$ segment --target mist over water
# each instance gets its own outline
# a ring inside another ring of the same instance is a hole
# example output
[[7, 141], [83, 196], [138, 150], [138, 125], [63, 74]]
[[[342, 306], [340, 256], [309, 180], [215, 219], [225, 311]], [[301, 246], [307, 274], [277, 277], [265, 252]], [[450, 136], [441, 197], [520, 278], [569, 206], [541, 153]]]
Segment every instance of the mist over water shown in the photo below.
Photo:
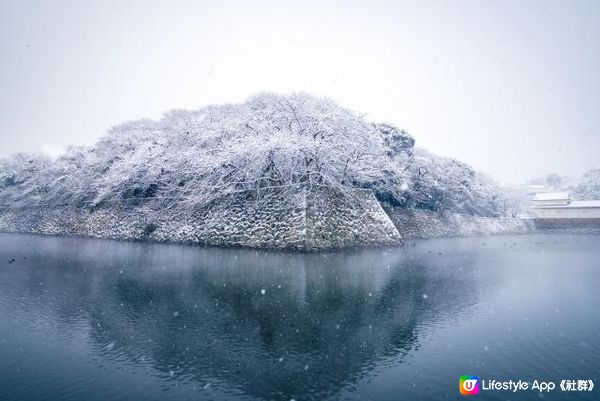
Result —
[[[1, 400], [199, 399], [291, 400], [354, 399], [360, 396], [377, 400], [458, 398], [458, 377], [469, 373], [487, 379], [524, 380], [599, 379], [600, 365], [600, 321], [597, 264], [600, 236], [532, 235], [408, 242], [405, 247], [315, 254], [295, 254], [5, 234], [0, 234], [0, 396]], [[494, 392], [479, 395], [481, 399], [508, 399], [511, 394]], [[519, 393], [519, 399], [539, 399], [537, 392]], [[546, 399], [566, 399], [569, 394], [550, 393]]]

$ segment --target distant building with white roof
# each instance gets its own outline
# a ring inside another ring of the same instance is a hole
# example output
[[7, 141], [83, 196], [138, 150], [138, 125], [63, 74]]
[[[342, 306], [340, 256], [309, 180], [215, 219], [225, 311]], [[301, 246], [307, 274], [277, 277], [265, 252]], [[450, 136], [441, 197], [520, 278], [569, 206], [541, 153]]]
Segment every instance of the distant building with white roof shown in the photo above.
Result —
[[596, 222], [600, 223], [600, 200], [571, 200], [568, 192], [548, 192], [536, 194], [533, 198], [531, 207], [531, 211], [535, 219], [544, 220], [557, 220], [558, 223], [568, 220], [575, 223], [580, 222]]
[[567, 206], [570, 202], [570, 197], [568, 192], [546, 192], [542, 193], [536, 193], [532, 201], [532, 207], [557, 206]]

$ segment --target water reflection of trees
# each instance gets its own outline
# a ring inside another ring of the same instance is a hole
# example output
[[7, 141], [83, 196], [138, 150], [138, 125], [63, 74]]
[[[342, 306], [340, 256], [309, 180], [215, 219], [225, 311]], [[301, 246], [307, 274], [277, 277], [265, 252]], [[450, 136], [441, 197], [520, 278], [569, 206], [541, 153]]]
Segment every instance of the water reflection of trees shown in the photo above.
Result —
[[[41, 303], [56, 311], [65, 321], [82, 314], [89, 322], [90, 334], [101, 353], [149, 362], [169, 380], [196, 381], [201, 385], [221, 386], [223, 391], [236, 389], [251, 396], [269, 399], [288, 399], [298, 397], [320, 399], [336, 393], [343, 385], [350, 384], [377, 365], [402, 362], [404, 356], [419, 345], [419, 336], [439, 320], [452, 318], [471, 302], [474, 283], [464, 276], [457, 276], [444, 265], [470, 261], [436, 257], [410, 249], [317, 255], [271, 254], [252, 251], [205, 249], [82, 241], [79, 247], [65, 249], [39, 250], [38, 263], [61, 264], [61, 269], [37, 269], [32, 276], [23, 270], [21, 284], [31, 296], [46, 299]], [[43, 292], [36, 282], [41, 280], [45, 283]]]

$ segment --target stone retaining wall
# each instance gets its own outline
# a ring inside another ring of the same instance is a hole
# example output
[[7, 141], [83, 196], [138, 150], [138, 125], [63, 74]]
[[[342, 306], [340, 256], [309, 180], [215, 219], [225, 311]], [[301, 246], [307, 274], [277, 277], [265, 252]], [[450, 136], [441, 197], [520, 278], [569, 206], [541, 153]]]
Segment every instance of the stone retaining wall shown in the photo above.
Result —
[[[306, 240], [312, 247], [320, 249], [333, 248], [345, 248], [359, 245], [367, 246], [395, 245], [402, 241], [398, 230], [382, 208], [380, 204], [370, 190], [356, 190], [342, 197], [330, 190], [312, 191], [307, 195], [306, 222]], [[339, 233], [340, 227], [343, 233]]]
[[70, 235], [116, 239], [190, 243], [224, 246], [239, 246], [260, 248], [316, 250], [369, 245], [393, 245], [402, 242], [399, 233], [370, 191], [357, 190], [347, 195], [328, 188], [319, 188], [311, 191], [303, 190], [291, 196], [273, 192], [264, 195], [259, 199], [240, 194], [234, 198], [225, 198], [193, 213], [185, 213], [147, 204], [139, 206], [116, 206], [100, 208], [95, 210], [62, 208], [46, 209], [0, 209], [0, 231], [56, 235]]
[[600, 218], [542, 218], [544, 219], [536, 218], [533, 221], [536, 230], [544, 232], [555, 232], [581, 234], [600, 234]]
[[271, 192], [257, 198], [244, 194], [224, 198], [198, 211], [185, 213], [178, 208], [168, 209], [150, 202], [136, 206], [115, 205], [94, 210], [65, 208], [0, 209], [0, 231], [56, 235], [67, 235], [129, 240], [140, 240], [278, 249], [318, 250], [364, 246], [397, 245], [404, 238], [430, 238], [528, 232], [536, 228], [530, 219], [485, 218], [415, 209], [397, 208], [380, 204], [370, 190], [354, 190], [344, 194], [331, 188], [319, 187], [312, 190], [303, 190], [291, 195]]
[[485, 235], [496, 234], [509, 234], [530, 232], [534, 229], [532, 221], [527, 219], [509, 218], [487, 218], [451, 213], [444, 213], [418, 209], [395, 208], [385, 205], [385, 209], [388, 215], [398, 229], [403, 238], [430, 238]]

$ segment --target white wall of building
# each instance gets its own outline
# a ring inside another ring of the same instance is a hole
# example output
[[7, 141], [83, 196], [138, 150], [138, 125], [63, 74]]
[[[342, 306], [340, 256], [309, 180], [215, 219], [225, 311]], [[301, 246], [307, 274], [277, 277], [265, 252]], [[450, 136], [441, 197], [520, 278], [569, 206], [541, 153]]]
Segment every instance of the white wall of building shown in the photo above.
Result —
[[530, 210], [535, 217], [536, 218], [559, 219], [600, 219], [600, 207], [545, 207], [537, 208], [535, 207]]

